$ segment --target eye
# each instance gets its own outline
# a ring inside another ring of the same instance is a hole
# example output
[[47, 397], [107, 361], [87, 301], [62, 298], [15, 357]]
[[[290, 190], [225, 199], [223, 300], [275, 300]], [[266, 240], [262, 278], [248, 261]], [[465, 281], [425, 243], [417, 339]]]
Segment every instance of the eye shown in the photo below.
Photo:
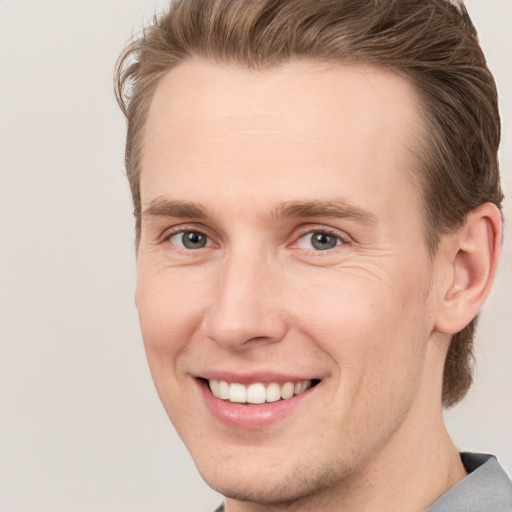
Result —
[[172, 244], [182, 248], [191, 250], [195, 249], [199, 249], [203, 248], [207, 246], [209, 242], [208, 237], [202, 233], [195, 231], [182, 231], [170, 236], [169, 240]]
[[297, 246], [302, 249], [313, 249], [319, 251], [323, 251], [335, 248], [337, 246], [342, 244], [342, 240], [337, 236], [333, 234], [327, 232], [321, 231], [314, 231], [305, 234], [298, 239]]

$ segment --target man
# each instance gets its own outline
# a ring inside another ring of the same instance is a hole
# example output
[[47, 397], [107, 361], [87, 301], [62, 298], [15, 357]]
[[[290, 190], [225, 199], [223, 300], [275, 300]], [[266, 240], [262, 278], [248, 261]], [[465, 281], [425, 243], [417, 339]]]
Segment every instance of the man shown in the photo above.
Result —
[[274, 510], [315, 511], [512, 510], [512, 484], [493, 456], [458, 453], [444, 426], [442, 410], [461, 400], [471, 383], [471, 349], [476, 317], [489, 292], [498, 262], [501, 239], [501, 193], [498, 168], [499, 119], [495, 86], [464, 7], [441, 0], [184, 0], [174, 3], [123, 55], [118, 70], [118, 97], [128, 119], [126, 162], [135, 208], [138, 267], [136, 301], [149, 364], [161, 401], [206, 482], [227, 497], [221, 509], [231, 512]]

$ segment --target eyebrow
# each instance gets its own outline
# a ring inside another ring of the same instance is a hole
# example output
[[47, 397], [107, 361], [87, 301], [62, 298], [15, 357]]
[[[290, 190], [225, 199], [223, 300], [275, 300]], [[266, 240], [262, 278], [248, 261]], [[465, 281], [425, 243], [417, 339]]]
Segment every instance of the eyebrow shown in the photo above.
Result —
[[[277, 218], [288, 218], [293, 217], [298, 218], [325, 217], [351, 219], [370, 225], [377, 224], [377, 218], [374, 214], [363, 209], [351, 203], [344, 199], [337, 199], [326, 201], [321, 200], [301, 201], [290, 201], [281, 203], [273, 212], [273, 216]], [[208, 218], [209, 216], [205, 208], [198, 203], [164, 199], [165, 198], [156, 198], [149, 203], [142, 213], [142, 218], [161, 217], [192, 218], [204, 220]]]
[[207, 219], [208, 216], [205, 209], [197, 203], [163, 199], [164, 198], [156, 198], [150, 202], [148, 206], [143, 210], [142, 215], [143, 218], [160, 217], [166, 217]]
[[344, 199], [336, 199], [327, 201], [320, 200], [306, 201], [291, 201], [282, 203], [277, 209], [275, 214], [278, 218], [289, 217], [307, 218], [308, 217], [325, 217], [351, 219], [361, 222], [364, 224], [372, 225], [377, 223], [377, 219], [376, 215], [353, 204]]

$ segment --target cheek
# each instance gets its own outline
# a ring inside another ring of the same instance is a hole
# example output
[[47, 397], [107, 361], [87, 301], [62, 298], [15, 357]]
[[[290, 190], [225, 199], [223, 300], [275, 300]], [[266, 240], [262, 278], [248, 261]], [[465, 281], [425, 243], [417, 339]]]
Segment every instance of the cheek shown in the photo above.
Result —
[[183, 293], [190, 288], [183, 286], [175, 279], [160, 273], [151, 274], [139, 270], [136, 293], [136, 303], [146, 355], [156, 390], [172, 423], [176, 425], [183, 417], [192, 414], [186, 397], [181, 391], [180, 381], [184, 378], [184, 372], [179, 369], [183, 354], [187, 351], [192, 334], [197, 325], [198, 313], [198, 302], [195, 294]]
[[143, 338], [150, 365], [154, 365], [154, 360], [160, 358], [164, 359], [166, 363], [173, 363], [186, 346], [202, 317], [201, 313], [200, 298], [205, 291], [191, 283], [183, 284], [177, 276], [172, 276], [157, 272], [151, 273], [139, 270], [136, 293], [136, 304]]
[[[302, 324], [309, 332], [309, 336], [339, 364], [341, 371], [352, 372], [382, 374], [401, 364], [405, 364], [415, 358], [423, 351], [428, 331], [428, 317], [424, 281], [418, 274], [413, 280], [385, 279], [369, 279], [354, 275], [338, 273], [307, 287], [304, 282], [297, 286], [297, 290], [302, 289], [309, 292], [301, 293], [297, 301], [298, 311], [297, 317], [302, 318]], [[422, 334], [417, 336], [420, 328]]]

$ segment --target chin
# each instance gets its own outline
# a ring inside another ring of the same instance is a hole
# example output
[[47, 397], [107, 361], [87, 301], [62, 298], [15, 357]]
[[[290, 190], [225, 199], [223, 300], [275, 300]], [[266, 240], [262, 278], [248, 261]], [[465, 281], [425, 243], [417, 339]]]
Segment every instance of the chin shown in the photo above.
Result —
[[276, 481], [267, 477], [259, 477], [260, 481], [253, 481], [249, 482], [238, 474], [234, 474], [235, 478], [229, 477], [223, 479], [221, 475], [217, 475], [210, 479], [204, 478], [206, 483], [213, 489], [224, 496], [238, 501], [254, 503], [265, 505], [292, 504], [305, 499], [315, 494], [320, 490], [315, 482], [308, 481], [307, 477], [304, 475], [298, 480], [292, 477], [284, 478], [280, 481]]
[[203, 479], [210, 487], [224, 496], [238, 501], [254, 503], [270, 506], [284, 505], [288, 506], [312, 499], [316, 495], [327, 488], [336, 486], [336, 482], [343, 482], [346, 472], [340, 462], [331, 467], [322, 467], [321, 463], [316, 464], [310, 461], [299, 463], [293, 463], [287, 462], [271, 467], [257, 464], [234, 466], [225, 463], [216, 464], [212, 462], [212, 467], [202, 468], [198, 463], [198, 469]]

